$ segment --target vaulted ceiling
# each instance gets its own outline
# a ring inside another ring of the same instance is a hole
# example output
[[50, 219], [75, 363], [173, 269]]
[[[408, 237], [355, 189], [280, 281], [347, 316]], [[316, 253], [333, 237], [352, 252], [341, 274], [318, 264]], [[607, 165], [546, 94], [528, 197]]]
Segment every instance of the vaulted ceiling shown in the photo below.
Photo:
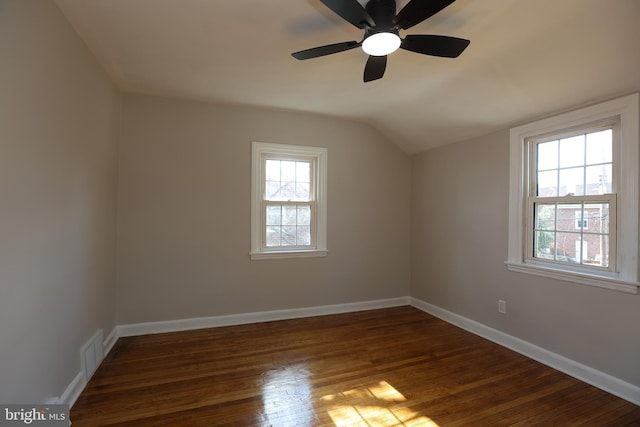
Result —
[[[458, 0], [436, 15], [400, 34], [442, 34], [471, 40], [471, 44], [458, 59], [431, 57], [401, 50], [390, 55], [384, 79], [366, 83], [361, 80], [367, 56], [360, 48], [301, 62], [291, 57], [291, 52], [342, 41], [361, 40], [362, 31], [341, 19], [316, 0], [56, 0], [62, 11], [116, 83], [124, 91], [319, 113], [361, 120], [372, 125], [409, 154], [485, 134], [496, 130], [640, 89], [640, 0]], [[398, 10], [409, 1], [398, 0]]]

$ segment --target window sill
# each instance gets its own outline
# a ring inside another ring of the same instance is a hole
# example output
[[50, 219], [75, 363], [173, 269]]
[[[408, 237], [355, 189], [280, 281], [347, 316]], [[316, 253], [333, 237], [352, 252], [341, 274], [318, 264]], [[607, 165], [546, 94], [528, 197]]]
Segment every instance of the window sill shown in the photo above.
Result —
[[571, 282], [581, 284], [603, 288], [633, 294], [638, 294], [639, 283], [626, 281], [614, 278], [573, 272], [525, 263], [517, 263], [506, 261], [507, 268], [511, 271]]
[[249, 253], [251, 260], [276, 259], [299, 258], [324, 257], [328, 254], [328, 250], [297, 250], [295, 251], [282, 251], [260, 252], [253, 252]]
[[524, 263], [519, 263], [504, 261], [510, 271], [514, 271], [518, 273], [531, 274], [535, 276], [547, 277], [547, 278], [582, 284], [632, 294], [637, 294], [640, 283], [634, 282], [629, 282], [622, 280], [594, 275], [590, 274], [580, 273]]

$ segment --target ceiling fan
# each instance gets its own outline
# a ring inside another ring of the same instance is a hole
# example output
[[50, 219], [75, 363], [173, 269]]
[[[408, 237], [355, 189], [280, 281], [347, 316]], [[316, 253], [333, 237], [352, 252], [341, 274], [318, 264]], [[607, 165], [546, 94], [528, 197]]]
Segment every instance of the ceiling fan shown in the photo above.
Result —
[[396, 14], [396, 0], [369, 0], [364, 8], [357, 0], [319, 0], [326, 6], [342, 18], [356, 27], [364, 30], [364, 38], [360, 41], [349, 41], [312, 48], [293, 53], [293, 57], [300, 60], [304, 60], [341, 52], [361, 46], [369, 56], [364, 72], [364, 83], [382, 78], [386, 69], [387, 55], [393, 52], [399, 48], [417, 53], [434, 56], [454, 58], [459, 56], [469, 44], [469, 40], [454, 37], [438, 35], [406, 35], [403, 40], [399, 35], [399, 30], [407, 30], [439, 12], [456, 0], [412, 0]]

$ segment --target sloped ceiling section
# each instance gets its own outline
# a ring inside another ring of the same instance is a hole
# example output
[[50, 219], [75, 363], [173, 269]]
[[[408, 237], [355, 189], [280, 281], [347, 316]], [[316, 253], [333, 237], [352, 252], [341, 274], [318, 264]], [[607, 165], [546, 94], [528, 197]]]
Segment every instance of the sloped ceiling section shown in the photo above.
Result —
[[[295, 110], [346, 117], [368, 122], [409, 153], [486, 134], [498, 129], [640, 89], [640, 0], [458, 0], [435, 16], [408, 30], [404, 34], [440, 34], [470, 39], [472, 43], [458, 59], [429, 57], [401, 50], [391, 54], [384, 79], [364, 84], [361, 78], [367, 56], [359, 49], [304, 61], [292, 59], [291, 52], [332, 43], [362, 39], [362, 31], [341, 20], [317, 0], [56, 0], [64, 14], [123, 91]], [[398, 9], [407, 4], [406, 0], [398, 2]]]

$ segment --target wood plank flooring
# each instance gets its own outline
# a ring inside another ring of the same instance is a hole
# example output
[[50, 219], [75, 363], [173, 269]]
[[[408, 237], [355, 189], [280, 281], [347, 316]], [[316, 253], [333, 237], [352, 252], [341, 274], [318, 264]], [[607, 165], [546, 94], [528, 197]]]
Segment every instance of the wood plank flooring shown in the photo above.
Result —
[[418, 426], [440, 427], [475, 426], [640, 426], [640, 407], [581, 382], [557, 371], [407, 306], [345, 314], [119, 339], [71, 410], [73, 427], [114, 425], [121, 426]]

